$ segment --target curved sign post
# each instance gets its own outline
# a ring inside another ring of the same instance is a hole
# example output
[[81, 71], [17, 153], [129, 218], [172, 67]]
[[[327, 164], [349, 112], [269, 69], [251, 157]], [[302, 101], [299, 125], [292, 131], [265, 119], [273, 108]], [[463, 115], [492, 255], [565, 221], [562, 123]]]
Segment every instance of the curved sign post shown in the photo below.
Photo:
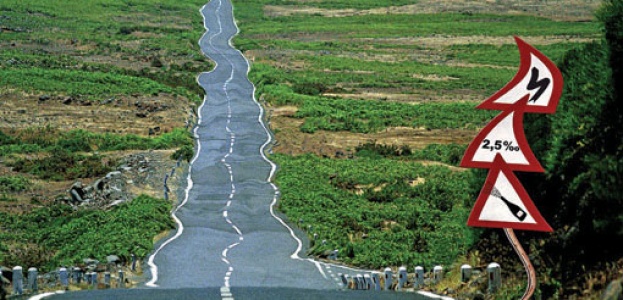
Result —
[[490, 169], [487, 178], [468, 219], [467, 225], [475, 227], [503, 228], [513, 247], [520, 257], [528, 274], [528, 285], [522, 299], [529, 299], [534, 292], [536, 279], [534, 269], [514, 233], [513, 229], [549, 232], [554, 231], [541, 215], [513, 171], [534, 172], [545, 172], [530, 148], [523, 129], [523, 117], [525, 113], [540, 113], [551, 114], [555, 112], [562, 92], [563, 80], [559, 69], [543, 54], [519, 38], [515, 37], [520, 53], [520, 67], [514, 78], [499, 91], [479, 105], [477, 109], [499, 110], [503, 111], [481, 130], [468, 146], [460, 164], [461, 167]]

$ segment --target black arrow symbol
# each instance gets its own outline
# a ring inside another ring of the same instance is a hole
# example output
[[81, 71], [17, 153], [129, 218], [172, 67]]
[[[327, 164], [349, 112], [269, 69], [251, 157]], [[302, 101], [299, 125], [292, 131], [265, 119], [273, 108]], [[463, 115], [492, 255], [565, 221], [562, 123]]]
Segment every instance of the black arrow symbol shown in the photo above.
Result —
[[530, 102], [536, 102], [538, 99], [547, 88], [551, 82], [551, 80], [547, 77], [540, 80], [538, 80], [539, 75], [539, 71], [538, 68], [534, 67], [531, 70], [531, 75], [529, 83], [528, 81], [527, 89], [529, 90], [533, 90], [537, 88], [539, 89], [532, 97], [529, 101]]

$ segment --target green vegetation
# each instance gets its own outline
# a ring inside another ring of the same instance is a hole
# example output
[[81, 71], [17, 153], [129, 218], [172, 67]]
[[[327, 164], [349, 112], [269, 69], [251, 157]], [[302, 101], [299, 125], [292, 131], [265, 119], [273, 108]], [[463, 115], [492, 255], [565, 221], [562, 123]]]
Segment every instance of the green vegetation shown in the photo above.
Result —
[[[471, 35], [502, 36], [518, 35], [522, 36], [539, 35], [567, 35], [594, 36], [599, 26], [595, 23], [589, 22], [585, 23], [561, 22], [539, 17], [510, 15], [471, 14], [449, 13], [440, 13], [436, 14], [378, 14], [333, 18], [311, 15], [298, 15], [265, 19], [250, 26], [242, 21], [245, 26], [244, 35], [265, 34], [278, 35], [303, 33], [310, 34], [329, 33], [327, 34], [347, 35], [351, 38], [423, 36], [430, 36], [435, 34], [464, 36]], [[239, 15], [244, 16], [249, 13], [244, 8], [239, 10]], [[246, 1], [234, 1], [241, 9]]]
[[[557, 113], [548, 117], [533, 118], [534, 122], [528, 122], [527, 132], [531, 138], [542, 141], [534, 150], [543, 154], [546, 176], [526, 176], [529, 191], [561, 238], [548, 242], [540, 255], [552, 260], [551, 278], [543, 282], [543, 288], [557, 294], [560, 283], [575, 282], [577, 274], [586, 273], [586, 266], [619, 260], [621, 253], [612, 246], [623, 242], [623, 208], [621, 179], [623, 175], [623, 137], [620, 129], [623, 124], [621, 77], [622, 34], [623, 4], [619, 1], [605, 1], [605, 5], [598, 15], [605, 28], [605, 41], [590, 44], [567, 53], [559, 65], [565, 79], [565, 88]], [[564, 299], [564, 295], [553, 294]]]
[[362, 133], [377, 132], [388, 127], [404, 126], [416, 128], [421, 127], [429, 129], [453, 129], [457, 128], [474, 129], [481, 127], [494, 116], [490, 111], [474, 110], [473, 105], [466, 103], [434, 103], [423, 105], [407, 105], [385, 102], [318, 98], [314, 101], [306, 101], [294, 117], [305, 118], [305, 122], [300, 128], [302, 132], [311, 133], [319, 129], [333, 131], [348, 131]]
[[[315, 232], [318, 236], [309, 253], [322, 256], [327, 250], [339, 249], [341, 260], [349, 264], [373, 268], [402, 265], [424, 265], [430, 268], [436, 264], [448, 265], [472, 245], [477, 237], [473, 230], [466, 227], [461, 220], [466, 220], [471, 208], [470, 204], [478, 191], [468, 183], [472, 180], [472, 172], [455, 172], [443, 166], [424, 166], [417, 162], [405, 162], [397, 164], [394, 159], [361, 157], [351, 160], [337, 160], [308, 155], [293, 157], [274, 155], [272, 159], [281, 167], [276, 181], [283, 193], [278, 207], [293, 220], [303, 220], [303, 224], [312, 239]], [[327, 240], [323, 245], [319, 240]]]
[[[366, 9], [381, 8], [386, 7], [390, 5], [398, 6], [412, 4], [419, 2], [416, 0], [380, 0], [382, 1], [366, 0], [353, 1], [345, 0], [332, 0], [330, 1], [317, 1], [313, 3], [314, 8], [315, 7], [331, 9]], [[280, 1], [271, 1], [270, 5], [271, 4], [288, 5], [300, 5], [300, 3], [296, 1]]]
[[131, 134], [122, 135], [107, 133], [94, 133], [83, 130], [60, 131], [50, 127], [43, 128], [30, 128], [17, 134], [16, 137], [7, 138], [6, 143], [0, 144], [0, 153], [4, 156], [11, 154], [46, 152], [54, 152], [62, 150], [74, 153], [76, 152], [107, 151], [132, 150], [163, 149], [168, 149], [186, 146], [192, 146], [194, 142], [192, 137], [188, 131], [183, 128], [178, 128], [155, 137], [143, 137]]
[[[492, 111], [473, 110], [473, 104], [467, 103], [432, 103], [424, 105], [414, 105], [380, 101], [339, 99], [296, 93], [294, 89], [282, 82], [299, 80], [307, 82], [298, 83], [298, 90], [315, 91], [322, 90], [324, 85], [330, 84], [331, 76], [326, 76], [320, 85], [314, 86], [314, 82], [320, 82], [320, 76], [315, 76], [312, 71], [311, 77], [297, 78], [297, 74], [290, 73], [286, 74], [273, 68], [262, 65], [256, 65], [255, 69], [250, 74], [251, 80], [258, 84], [257, 92], [269, 103], [279, 105], [295, 105], [300, 107], [295, 117], [304, 118], [305, 122], [300, 129], [304, 132], [312, 133], [317, 130], [346, 131], [365, 133], [376, 132], [385, 128], [394, 126], [423, 127], [432, 129], [445, 128], [477, 128], [482, 126], [495, 115]], [[371, 75], [368, 80], [374, 80]], [[310, 92], [311, 95], [319, 92]], [[300, 76], [306, 75], [301, 72]]]
[[98, 176], [102, 176], [115, 169], [110, 161], [104, 162], [102, 155], [89, 155], [89, 156], [72, 153], [61, 148], [51, 152], [48, 157], [37, 159], [18, 159], [8, 165], [14, 168], [14, 171], [32, 174], [44, 180], [70, 180], [82, 178], [89, 178]]
[[[60, 181], [101, 176], [113, 170], [116, 162], [99, 153], [109, 151], [163, 149], [180, 148], [176, 153], [175, 160], [181, 155], [186, 159], [192, 157], [194, 141], [187, 130], [180, 128], [153, 138], [142, 137], [130, 134], [124, 135], [92, 133], [84, 130], [75, 130], [64, 132], [46, 126], [46, 128], [31, 128], [21, 132], [14, 137], [10, 137], [2, 133], [0, 136], [5, 136], [5, 142], [0, 145], [0, 153], [4, 156], [9, 158], [7, 165], [13, 167], [15, 171], [32, 174], [42, 179]], [[34, 159], [29, 157], [25, 158], [18, 156], [27, 153], [40, 153], [42, 157]], [[98, 153], [93, 153], [96, 149]]]
[[[85, 0], [75, 1], [70, 5], [60, 5], [47, 1], [26, 0], [18, 3], [11, 1], [0, 1], [0, 9], [2, 13], [3, 33], [0, 37], [0, 42], [9, 43], [15, 47], [1, 47], [0, 52], [0, 86], [28, 92], [40, 92], [69, 95], [80, 95], [101, 98], [122, 94], [127, 95], [136, 93], [145, 94], [167, 93], [181, 95], [197, 102], [201, 101], [202, 90], [195, 82], [198, 67], [194, 63], [200, 63], [201, 71], [209, 70], [212, 66], [201, 54], [197, 43], [204, 30], [198, 8], [205, 4], [201, 1], [121, 1], [109, 0], [89, 1]], [[145, 66], [142, 70], [85, 62], [84, 58], [94, 55], [120, 57], [129, 64], [138, 61], [152, 61], [151, 67]], [[186, 62], [180, 65], [168, 62], [170, 56]]]
[[[78, 97], [83, 100], [99, 101], [117, 96], [170, 94], [180, 101], [201, 102], [204, 91], [195, 83], [198, 73], [210, 70], [213, 66], [199, 49], [198, 41], [205, 30], [199, 10], [206, 1], [147, 0], [143, 1], [95, 0], [78, 0], [67, 3], [27, 0], [22, 1], [0, 0], [0, 92], [27, 93]], [[131, 252], [144, 257], [153, 247], [152, 237], [173, 226], [169, 214], [171, 207], [167, 201], [141, 196], [129, 203], [107, 211], [73, 210], [61, 205], [39, 208], [24, 214], [0, 214], [2, 225], [0, 229], [0, 258], [5, 266], [17, 265], [56, 268], [61, 264], [77, 263], [88, 257], [104, 260], [105, 255], [115, 254], [127, 259]], [[0, 201], [17, 201], [13, 195], [29, 190], [34, 178], [47, 181], [68, 180], [100, 176], [117, 167], [114, 151], [158, 149], [179, 149], [176, 153], [187, 158], [193, 155], [193, 139], [185, 128], [177, 128], [154, 137], [91, 132], [83, 130], [61, 131], [52, 124], [48, 127], [0, 131], [0, 156], [3, 164], [25, 175], [0, 177]]]
[[104, 262], [107, 255], [116, 255], [127, 261], [133, 253], [140, 257], [146, 256], [153, 248], [153, 236], [175, 227], [169, 213], [172, 207], [169, 201], [142, 195], [127, 203], [119, 205], [107, 211], [83, 209], [75, 210], [69, 206], [61, 205], [40, 208], [23, 215], [0, 213], [4, 230], [0, 234], [0, 238], [5, 245], [13, 245], [3, 263], [9, 265], [40, 266], [46, 271], [54, 270], [61, 265], [70, 265], [80, 263], [86, 258], [93, 258]]
[[[454, 53], [452, 57], [461, 61], [478, 64], [490, 64], [498, 66], [506, 66], [515, 70], [519, 63], [519, 53], [516, 45], [506, 45], [498, 46], [486, 44], [467, 44], [465, 45], [453, 45], [447, 48]], [[554, 61], [560, 61], [567, 51], [582, 46], [582, 43], [558, 43], [547, 45], [539, 45], [538, 50]]]
[[0, 176], [0, 193], [7, 192], [15, 192], [22, 191], [27, 189], [31, 183], [29, 179], [23, 176]]
[[355, 148], [357, 157], [361, 157], [380, 158], [378, 157], [393, 158], [403, 160], [435, 161], [454, 166], [458, 166], [466, 149], [466, 145], [452, 144], [443, 145], [441, 144], [430, 144], [419, 150], [413, 150], [404, 144], [403, 146], [376, 144], [375, 142], [369, 142], [358, 146]]
[[[323, 93], [347, 93], [370, 89], [391, 90], [417, 98], [416, 91], [428, 91], [439, 96], [459, 90], [469, 90], [485, 98], [504, 86], [514, 75], [519, 61], [518, 50], [512, 39], [505, 45], [467, 44], [444, 46], [440, 49], [424, 44], [400, 44], [398, 38], [428, 37], [437, 35], [464, 36], [526, 36], [560, 35], [591, 38], [598, 37], [598, 22], [563, 22], [528, 16], [460, 13], [418, 14], [378, 14], [329, 18], [315, 15], [302, 14], [285, 17], [259, 18], [257, 12], [264, 5], [291, 5], [295, 2], [271, 1], [235, 1], [237, 19], [242, 32], [233, 42], [243, 50], [258, 49], [291, 52], [291, 56], [274, 58], [285, 63], [277, 67], [261, 61], [255, 62], [249, 76], [257, 87], [257, 94], [272, 105], [294, 105], [299, 107], [296, 117], [305, 119], [301, 130], [310, 134], [318, 130], [347, 131], [362, 133], [377, 132], [387, 127], [398, 126], [433, 128], [469, 128], [480, 127], [493, 117], [494, 112], [469, 109], [474, 103], [446, 103], [419, 105], [372, 100], [348, 100], [323, 97]], [[568, 50], [580, 44], [562, 42], [543, 46], [542, 51], [556, 62]], [[318, 1], [307, 5], [330, 9], [340, 9], [342, 4], [331, 1]], [[365, 2], [356, 4], [357, 8], [399, 5], [389, 1], [380, 1], [373, 4]], [[412, 48], [429, 54], [413, 56]], [[426, 76], [436, 76], [446, 80], [427, 80]], [[383, 61], [382, 56], [390, 56], [398, 59]], [[287, 67], [295, 62], [303, 68]], [[448, 64], [452, 60], [466, 65]], [[318, 38], [300, 38], [307, 34]]]

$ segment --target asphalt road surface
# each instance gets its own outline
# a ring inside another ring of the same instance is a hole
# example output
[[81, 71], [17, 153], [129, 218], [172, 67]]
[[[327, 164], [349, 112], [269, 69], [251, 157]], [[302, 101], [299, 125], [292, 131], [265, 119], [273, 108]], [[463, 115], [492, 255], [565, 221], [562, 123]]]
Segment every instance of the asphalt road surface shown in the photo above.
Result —
[[279, 189], [270, 181], [277, 167], [263, 154], [273, 138], [263, 121], [263, 110], [254, 97], [255, 88], [248, 79], [249, 64], [240, 51], [233, 48], [230, 41], [239, 32], [233, 17], [233, 10], [229, 0], [212, 0], [201, 9], [206, 32], [199, 42], [203, 52], [217, 64], [214, 70], [199, 75], [197, 81], [205, 90], [204, 102], [199, 108], [198, 125], [193, 129], [197, 140], [197, 154], [191, 162], [183, 198], [173, 215], [179, 226], [174, 235], [158, 244], [148, 260], [146, 282], [137, 288], [71, 292], [46, 296], [46, 299], [312, 299], [425, 299], [420, 294], [390, 291], [358, 291], [345, 289], [339, 274], [347, 274], [352, 277], [370, 272], [312, 260], [304, 255], [305, 240], [274, 211], [273, 207], [279, 197]]
[[235, 288], [231, 288], [232, 298], [222, 297], [220, 288], [198, 288], [176, 289], [133, 289], [122, 292], [117, 290], [81, 291], [58, 294], [48, 297], [44, 297], [44, 299], [67, 299], [71, 300], [78, 299], [101, 300], [214, 300], [229, 299], [244, 300], [287, 300], [291, 299], [302, 300], [339, 300], [346, 299], [369, 300], [413, 300], [436, 299], [450, 299], [440, 297], [430, 294], [407, 292], [385, 291], [341, 290], [312, 290], [289, 288]]

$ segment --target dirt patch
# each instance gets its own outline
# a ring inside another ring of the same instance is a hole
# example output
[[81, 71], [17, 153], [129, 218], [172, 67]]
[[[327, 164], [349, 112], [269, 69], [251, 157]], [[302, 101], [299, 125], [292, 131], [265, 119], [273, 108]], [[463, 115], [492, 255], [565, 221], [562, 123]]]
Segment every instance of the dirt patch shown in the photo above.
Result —
[[[438, 49], [453, 45], [483, 44], [499, 46], [511, 44], [515, 44], [514, 40], [508, 37], [485, 36], [481, 35], [469, 36], [438, 35], [433, 36], [402, 38], [366, 38], [356, 39], [364, 43], [377, 43], [401, 45], [412, 45], [429, 49]], [[534, 36], [522, 37], [523, 40], [532, 45], [545, 45], [568, 42], [569, 43], [584, 43], [593, 41], [601, 37], [596, 36], [593, 38], [582, 38], [569, 35], [551, 35], [549, 36]]]
[[440, 144], [461, 143], [469, 143], [478, 132], [471, 130], [461, 130], [455, 129], [433, 130], [414, 128], [398, 127], [388, 128], [381, 132], [370, 134], [364, 134], [345, 132], [318, 131], [313, 134], [301, 133], [299, 128], [304, 120], [285, 116], [273, 115], [270, 122], [271, 128], [275, 133], [276, 143], [273, 148], [273, 152], [291, 155], [298, 155], [309, 153], [327, 157], [342, 157], [352, 154], [357, 146], [373, 141], [379, 144], [402, 146], [406, 145], [413, 149], [420, 149], [432, 143]]
[[44, 94], [38, 95], [32, 95], [8, 91], [0, 94], [0, 130], [4, 132], [16, 132], [28, 128], [49, 126], [63, 130], [84, 129], [92, 132], [146, 135], [156, 135], [169, 132], [174, 128], [183, 127], [192, 113], [192, 107], [187, 99], [180, 96], [161, 94], [150, 96], [141, 95], [131, 96], [122, 95], [98, 99], [59, 95], [53, 96]]
[[442, 103], [445, 102], [472, 102], [476, 105], [488, 96], [480, 92], [466, 89], [444, 90], [437, 91], [425, 90], [409, 90], [403, 91], [395, 89], [387, 89], [377, 88], [373, 90], [363, 89], [352, 89], [356, 93], [325, 93], [322, 95], [329, 97], [338, 97], [346, 99], [356, 99], [398, 102], [410, 104], [420, 104], [430, 102]]
[[491, 0], [479, 1], [445, 0], [441, 1], [431, 0], [421, 0], [416, 4], [363, 10], [349, 9], [324, 9], [307, 5], [308, 1], [294, 1], [301, 4], [284, 6], [269, 5], [264, 7], [264, 15], [271, 17], [289, 16], [299, 14], [319, 15], [327, 17], [344, 17], [360, 15], [381, 14], [430, 14], [444, 12], [513, 14], [518, 15], [531, 15], [567, 21], [588, 21], [594, 18], [594, 12], [600, 5], [602, 1], [577, 0], [546, 2], [539, 0], [515, 0], [495, 1]]

